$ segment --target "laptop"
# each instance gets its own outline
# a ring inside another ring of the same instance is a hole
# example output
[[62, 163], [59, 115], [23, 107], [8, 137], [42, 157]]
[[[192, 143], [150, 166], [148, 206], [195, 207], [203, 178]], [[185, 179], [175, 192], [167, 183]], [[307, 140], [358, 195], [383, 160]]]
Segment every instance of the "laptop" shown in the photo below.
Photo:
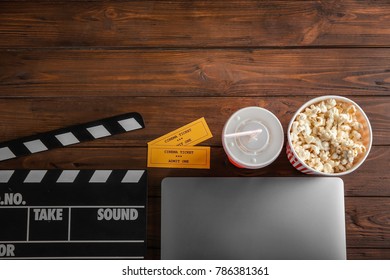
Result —
[[161, 245], [161, 259], [216, 259], [220, 260], [231, 259], [264, 259], [277, 260], [302, 259], [306, 260], [317, 259], [323, 260], [346, 259], [345, 213], [344, 204], [344, 188], [342, 179], [333, 177], [289, 177], [223, 178], [186, 178], [173, 177], [162, 180]]

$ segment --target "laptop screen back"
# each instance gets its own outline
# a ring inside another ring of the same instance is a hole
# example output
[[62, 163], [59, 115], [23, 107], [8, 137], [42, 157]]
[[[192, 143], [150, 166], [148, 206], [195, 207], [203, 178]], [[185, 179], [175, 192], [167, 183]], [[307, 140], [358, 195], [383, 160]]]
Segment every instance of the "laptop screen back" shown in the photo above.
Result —
[[165, 178], [162, 183], [161, 251], [161, 259], [346, 259], [346, 252], [343, 180], [337, 178], [303, 177], [285, 178]]

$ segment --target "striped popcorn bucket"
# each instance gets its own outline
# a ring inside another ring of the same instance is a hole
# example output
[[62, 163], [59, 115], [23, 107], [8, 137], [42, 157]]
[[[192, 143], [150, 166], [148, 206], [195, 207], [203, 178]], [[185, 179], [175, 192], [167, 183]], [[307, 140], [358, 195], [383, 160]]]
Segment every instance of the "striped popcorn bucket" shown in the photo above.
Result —
[[[370, 151], [372, 144], [372, 131], [370, 123], [368, 118], [360, 106], [353, 101], [347, 98], [339, 96], [321, 96], [313, 99], [302, 105], [296, 112], [292, 118], [289, 124], [287, 131], [287, 138], [286, 151], [288, 159], [293, 166], [299, 171], [306, 174], [326, 176], [340, 176], [348, 174], [354, 171], [364, 162], [368, 155]], [[356, 115], [359, 122], [363, 125], [362, 138], [363, 143], [366, 148], [366, 152], [359, 157], [357, 159], [352, 168], [346, 171], [337, 173], [327, 173], [316, 170], [308, 165], [303, 161], [299, 158], [293, 147], [291, 139], [291, 131], [292, 125], [299, 113], [303, 112], [306, 108], [313, 104], [315, 104], [328, 99], [334, 99], [338, 102], [341, 102], [349, 104], [354, 105], [356, 109]]]
[[286, 150], [287, 156], [291, 164], [299, 171], [306, 174], [321, 175], [321, 173], [316, 171], [308, 166], [296, 156], [289, 143], [289, 141], [286, 146]]

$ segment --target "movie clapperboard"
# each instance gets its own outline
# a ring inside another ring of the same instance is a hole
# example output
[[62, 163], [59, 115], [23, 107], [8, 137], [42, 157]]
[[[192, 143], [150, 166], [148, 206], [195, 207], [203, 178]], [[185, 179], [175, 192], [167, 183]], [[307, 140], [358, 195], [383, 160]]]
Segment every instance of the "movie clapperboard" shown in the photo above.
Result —
[[[87, 259], [102, 258], [139, 259], [144, 258], [146, 251], [147, 170], [54, 170], [0, 170], [0, 258], [41, 259]], [[144, 128], [142, 117], [136, 112], [115, 117], [10, 141], [0, 144], [0, 161], [16, 157], [99, 138], [137, 129]]]

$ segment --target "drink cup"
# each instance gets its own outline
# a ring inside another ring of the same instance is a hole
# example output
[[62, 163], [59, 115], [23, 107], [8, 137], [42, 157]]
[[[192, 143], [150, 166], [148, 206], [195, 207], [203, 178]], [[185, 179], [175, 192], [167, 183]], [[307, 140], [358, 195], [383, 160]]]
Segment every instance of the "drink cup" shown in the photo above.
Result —
[[223, 128], [222, 137], [222, 141], [223, 147], [231, 163], [240, 168], [257, 169], [262, 168], [272, 163], [278, 156], [282, 149], [284, 141], [284, 134], [283, 129], [279, 120], [272, 112], [260, 107], [246, 107], [235, 112], [228, 120]]

